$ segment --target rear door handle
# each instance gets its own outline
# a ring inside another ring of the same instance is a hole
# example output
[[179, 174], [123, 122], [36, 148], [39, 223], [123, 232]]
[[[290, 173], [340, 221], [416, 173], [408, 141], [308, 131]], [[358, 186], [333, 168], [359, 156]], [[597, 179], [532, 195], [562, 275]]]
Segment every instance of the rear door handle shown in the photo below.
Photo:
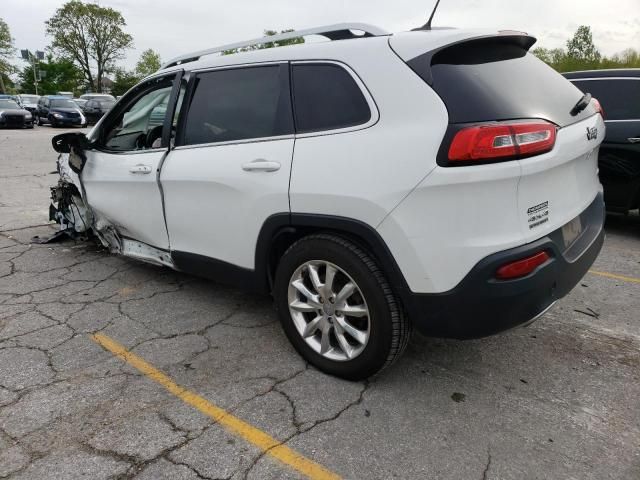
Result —
[[639, 143], [640, 141], [640, 137], [631, 137], [627, 139], [630, 143]]
[[147, 174], [151, 173], [152, 169], [150, 165], [147, 165], [139, 164], [129, 168], [130, 173], [137, 174]]
[[257, 159], [247, 163], [242, 164], [242, 169], [246, 171], [258, 171], [271, 172], [279, 170], [281, 166], [279, 162], [264, 160], [266, 159]]

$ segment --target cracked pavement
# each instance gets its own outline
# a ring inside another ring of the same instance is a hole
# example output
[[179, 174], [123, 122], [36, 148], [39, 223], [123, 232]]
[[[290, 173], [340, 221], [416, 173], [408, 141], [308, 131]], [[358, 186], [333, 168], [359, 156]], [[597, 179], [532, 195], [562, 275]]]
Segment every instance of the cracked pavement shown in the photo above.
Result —
[[[50, 138], [61, 131], [42, 126], [32, 131], [0, 131], [0, 347], [0, 479], [278, 479], [301, 478], [298, 474], [186, 404], [91, 340], [91, 333], [102, 332], [171, 377], [176, 382], [347, 479], [512, 478], [638, 479], [640, 474], [640, 284], [588, 274], [571, 294], [533, 325], [490, 338], [466, 342], [414, 337], [403, 359], [368, 382], [348, 382], [324, 375], [306, 364], [290, 346], [278, 324], [270, 300], [165, 269], [110, 255], [93, 243], [66, 241], [49, 245], [31, 244], [33, 235], [47, 236], [55, 230], [47, 224], [48, 189], [57, 179]], [[640, 279], [640, 217], [609, 217], [606, 244], [594, 268]]]

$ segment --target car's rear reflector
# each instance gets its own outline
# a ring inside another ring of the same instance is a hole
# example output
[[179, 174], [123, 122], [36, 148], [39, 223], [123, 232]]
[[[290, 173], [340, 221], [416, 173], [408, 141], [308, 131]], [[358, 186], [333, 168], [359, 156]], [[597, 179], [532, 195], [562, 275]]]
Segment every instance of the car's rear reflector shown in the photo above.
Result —
[[500, 280], [509, 280], [523, 277], [534, 271], [538, 267], [548, 261], [550, 258], [546, 251], [542, 251], [531, 256], [512, 262], [506, 264], [500, 267], [496, 272], [495, 277]]
[[449, 161], [455, 162], [484, 161], [526, 157], [547, 152], [553, 149], [556, 138], [556, 126], [549, 122], [538, 120], [534, 121], [482, 124], [464, 128], [457, 132], [451, 143], [448, 154]]

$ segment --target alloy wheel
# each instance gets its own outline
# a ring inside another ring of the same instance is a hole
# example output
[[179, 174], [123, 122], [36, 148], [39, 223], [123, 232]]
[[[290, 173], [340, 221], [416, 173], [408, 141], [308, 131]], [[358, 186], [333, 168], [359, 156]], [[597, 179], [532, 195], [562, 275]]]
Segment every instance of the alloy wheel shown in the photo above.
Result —
[[288, 299], [290, 315], [298, 332], [304, 340], [315, 352], [328, 359], [335, 361], [349, 361], [360, 355], [366, 346], [369, 339], [371, 326], [369, 309], [362, 292], [357, 284], [343, 269], [329, 262], [320, 260], [312, 260], [304, 263], [295, 270], [289, 282]]

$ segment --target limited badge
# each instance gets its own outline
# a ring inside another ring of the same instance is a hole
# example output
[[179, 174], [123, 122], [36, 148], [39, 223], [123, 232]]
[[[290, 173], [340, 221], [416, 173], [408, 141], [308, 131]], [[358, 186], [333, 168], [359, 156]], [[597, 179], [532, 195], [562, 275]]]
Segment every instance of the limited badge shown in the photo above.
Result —
[[535, 228], [549, 221], [549, 201], [544, 202], [539, 204], [531, 207], [527, 209], [528, 223], [529, 229]]

